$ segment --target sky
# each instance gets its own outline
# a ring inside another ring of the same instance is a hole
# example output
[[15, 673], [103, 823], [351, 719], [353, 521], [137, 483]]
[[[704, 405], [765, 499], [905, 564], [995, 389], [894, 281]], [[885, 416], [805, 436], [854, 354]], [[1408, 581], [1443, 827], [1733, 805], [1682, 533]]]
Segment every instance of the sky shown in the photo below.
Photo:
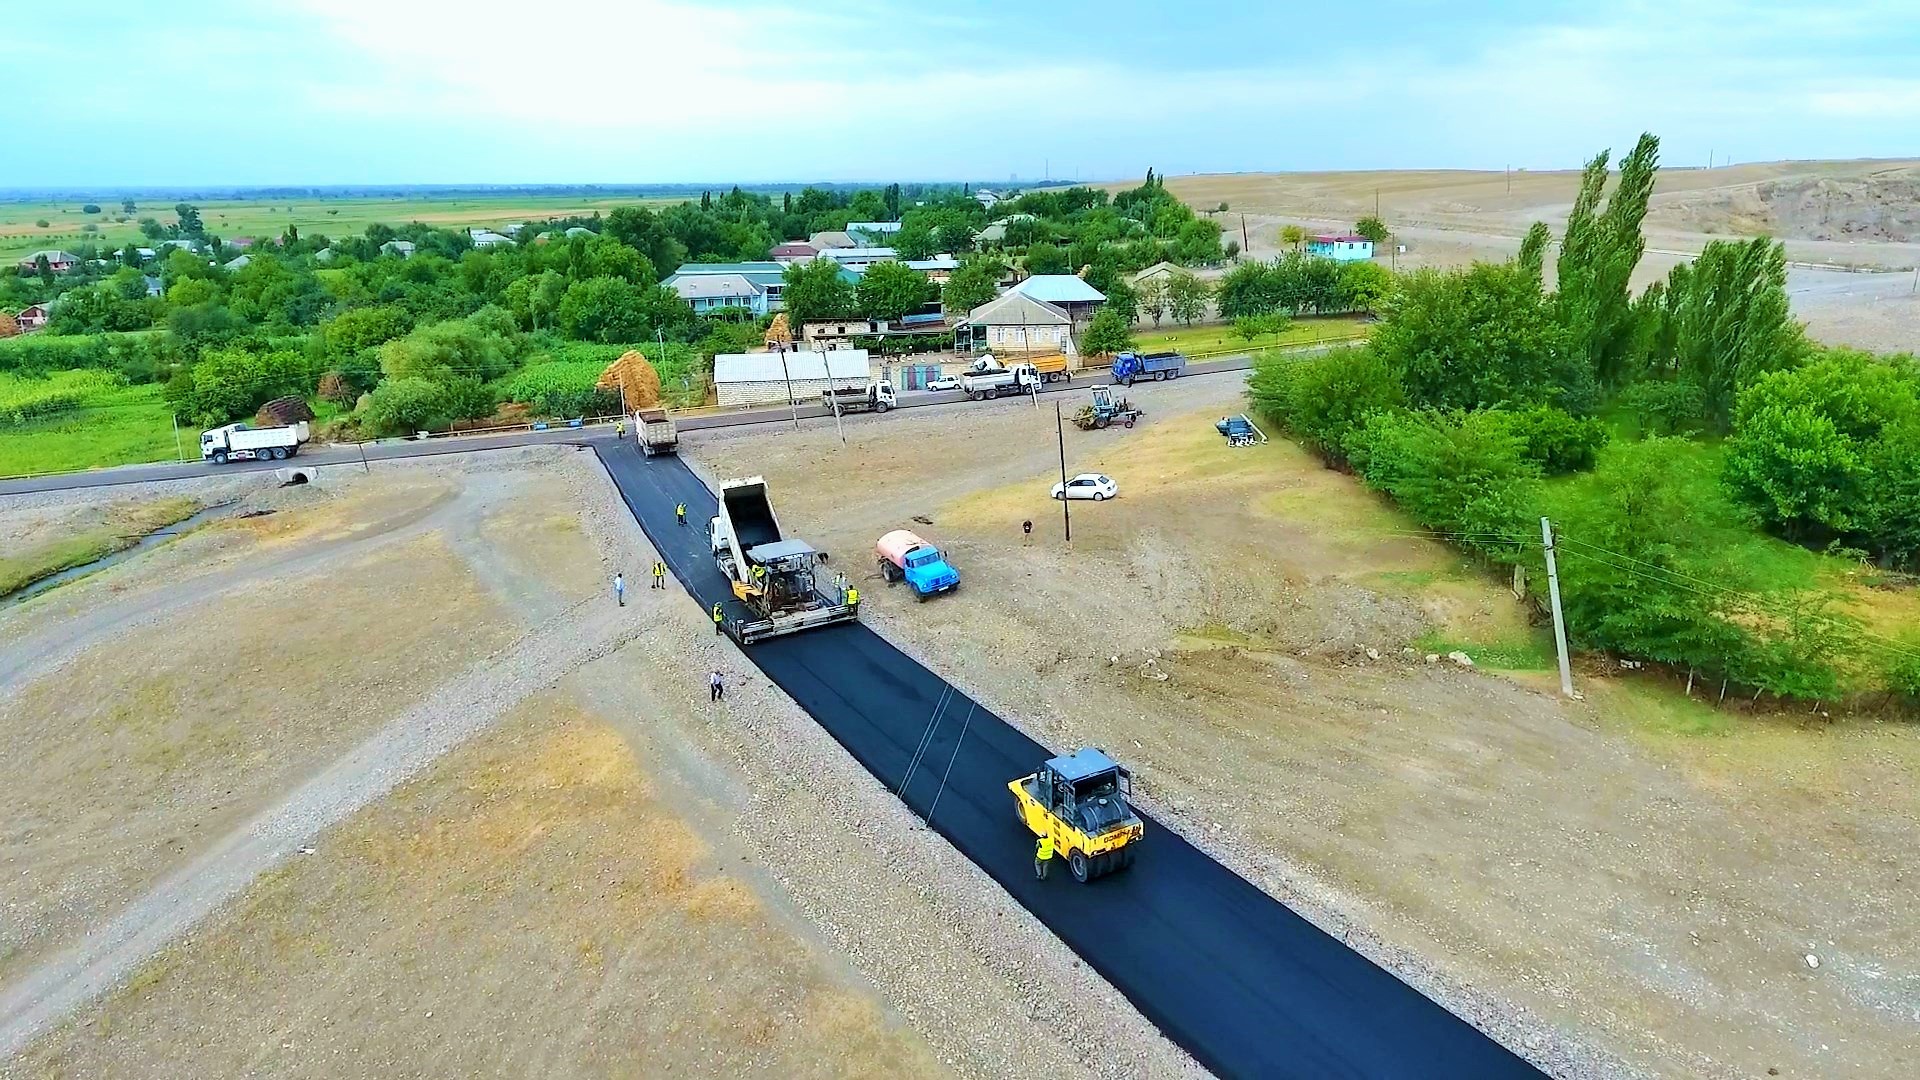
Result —
[[1622, 153], [1644, 129], [1662, 136], [1664, 163], [1920, 155], [1920, 0], [1585, 0], [1344, 0], [1340, 3], [1125, 0], [803, 0], [459, 0], [110, 0], [88, 4], [35, 3], [9, 13], [6, 55], [14, 138], [0, 157], [0, 187], [59, 187], [458, 183], [666, 183], [926, 179], [1121, 179], [1161, 173], [1400, 168], [1570, 168], [1605, 146]]

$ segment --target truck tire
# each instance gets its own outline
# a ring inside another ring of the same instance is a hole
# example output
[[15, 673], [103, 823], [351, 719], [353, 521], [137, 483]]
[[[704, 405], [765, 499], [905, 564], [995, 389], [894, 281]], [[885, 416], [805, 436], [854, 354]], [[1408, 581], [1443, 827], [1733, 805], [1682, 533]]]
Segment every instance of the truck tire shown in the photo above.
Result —
[[1087, 856], [1083, 852], [1075, 851], [1070, 854], [1068, 859], [1070, 872], [1078, 882], [1085, 883], [1091, 880], [1094, 876]]
[[929, 594], [915, 589], [916, 601], [923, 603], [929, 599]]
[[1170, 369], [1167, 373], [1167, 378], [1171, 380], [1177, 378], [1182, 373], [1180, 369]]
[[978, 401], [983, 400], [985, 395], [982, 391], [976, 390], [968, 392], [968, 395], [971, 400]]
[[288, 455], [287, 447], [276, 446], [270, 449], [271, 457], [275, 460], [285, 460]]
[[228, 459], [228, 454], [224, 451], [215, 451], [212, 457], [213, 463], [217, 465], [223, 465], [227, 463]]
[[883, 414], [893, 408], [889, 403], [882, 401], [875, 406], [875, 412]]

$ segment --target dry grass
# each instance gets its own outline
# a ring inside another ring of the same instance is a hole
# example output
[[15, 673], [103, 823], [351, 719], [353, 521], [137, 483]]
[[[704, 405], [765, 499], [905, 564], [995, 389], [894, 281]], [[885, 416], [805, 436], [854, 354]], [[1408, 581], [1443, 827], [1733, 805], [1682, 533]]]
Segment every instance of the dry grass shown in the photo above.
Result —
[[141, 503], [123, 503], [108, 507], [97, 524], [90, 525], [68, 535], [43, 541], [0, 555], [0, 597], [59, 572], [97, 560], [135, 545], [143, 536], [190, 517], [202, 508], [199, 501], [190, 497], [176, 497]]
[[230, 1074], [262, 1070], [276, 1075], [929, 1076], [943, 1072], [921, 1041], [882, 1013], [872, 999], [837, 982], [813, 947], [782, 930], [747, 886], [715, 865], [712, 850], [663, 798], [623, 739], [567, 698], [551, 695], [530, 700], [492, 731], [324, 837], [316, 853], [257, 883], [239, 905], [169, 952], [157, 970], [35, 1045], [24, 1064], [35, 1073], [77, 1076]]

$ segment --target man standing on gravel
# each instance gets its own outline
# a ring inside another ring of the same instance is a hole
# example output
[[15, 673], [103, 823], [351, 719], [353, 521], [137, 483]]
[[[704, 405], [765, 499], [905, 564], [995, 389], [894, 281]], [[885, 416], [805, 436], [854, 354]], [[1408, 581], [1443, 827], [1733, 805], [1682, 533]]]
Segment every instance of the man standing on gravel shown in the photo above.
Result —
[[616, 596], [619, 606], [624, 607], [624, 602], [625, 586], [623, 573], [617, 572], [613, 583]]
[[722, 673], [716, 669], [710, 673], [710, 702], [717, 702], [722, 700], [724, 696], [724, 683]]
[[665, 567], [663, 562], [656, 560], [653, 565], [653, 583], [652, 588], [659, 589], [665, 589], [664, 581]]

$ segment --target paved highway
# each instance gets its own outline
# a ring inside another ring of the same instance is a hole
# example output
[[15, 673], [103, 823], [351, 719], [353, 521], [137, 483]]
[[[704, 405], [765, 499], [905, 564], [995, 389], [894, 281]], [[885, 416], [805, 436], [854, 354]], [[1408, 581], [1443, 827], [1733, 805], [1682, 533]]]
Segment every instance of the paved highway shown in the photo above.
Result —
[[[1527, 1063], [1150, 819], [1135, 867], [1082, 886], [1063, 870], [1042, 883], [1032, 876], [1032, 837], [1016, 820], [1007, 781], [1032, 770], [1050, 753], [862, 625], [854, 623], [775, 639], [747, 648], [747, 657], [804, 708], [868, 770], [1045, 924], [1132, 1001], [1153, 1024], [1217, 1074], [1232, 1077], [1456, 1077], [1483, 1080], [1541, 1075]], [[716, 506], [710, 491], [675, 457], [644, 459], [633, 445], [599, 437], [591, 441], [627, 503], [669, 566], [705, 611], [721, 600], [733, 617], [742, 614], [705, 549], [704, 525]], [[672, 508], [685, 501], [689, 525], [676, 526]], [[968, 603], [964, 592], [944, 603]]]
[[[0, 495], [110, 486], [267, 470], [293, 464], [355, 464], [376, 461], [471, 452], [527, 445], [581, 443], [595, 434], [589, 430], [564, 428], [548, 430], [327, 446], [304, 451], [290, 462], [233, 462], [220, 467], [199, 461], [146, 464], [0, 480]], [[686, 431], [791, 421], [795, 410], [781, 407], [678, 417], [678, 429]], [[900, 408], [970, 403], [959, 391], [904, 391], [899, 394]], [[1249, 369], [1251, 358], [1239, 354], [1189, 366], [1189, 377]], [[1092, 377], [1047, 385], [1043, 393], [1083, 391], [1106, 382], [1103, 372]], [[827, 417], [831, 413], [817, 403], [800, 405], [796, 411], [801, 419]]]

